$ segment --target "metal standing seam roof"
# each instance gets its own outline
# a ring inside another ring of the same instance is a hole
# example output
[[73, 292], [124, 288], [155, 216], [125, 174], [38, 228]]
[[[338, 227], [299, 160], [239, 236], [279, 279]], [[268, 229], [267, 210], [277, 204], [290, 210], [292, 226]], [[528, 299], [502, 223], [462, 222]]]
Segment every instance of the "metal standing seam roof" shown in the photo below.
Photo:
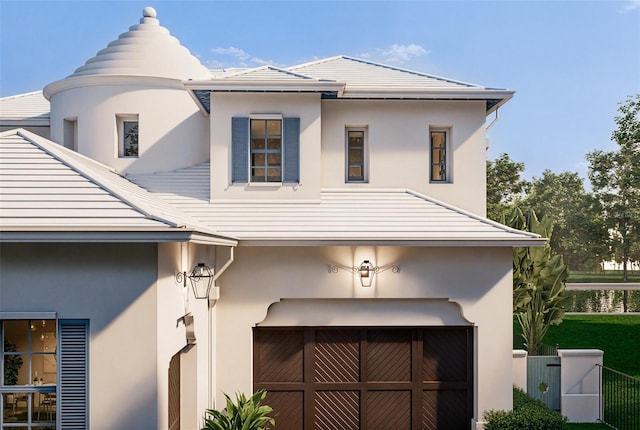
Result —
[[290, 244], [346, 244], [351, 243], [419, 245], [426, 246], [532, 246], [544, 244], [545, 240], [532, 233], [518, 231], [406, 189], [322, 189], [320, 201], [314, 202], [281, 201], [277, 202], [260, 201], [256, 202], [209, 202], [209, 164], [202, 165], [170, 172], [128, 176], [132, 181], [209, 226], [214, 226], [220, 232], [237, 238], [245, 245]]
[[0, 134], [0, 237], [4, 240], [56, 238], [45, 233], [55, 233], [61, 238], [82, 240], [83, 234], [96, 240], [147, 240], [151, 241], [194, 240], [205, 243], [236, 244], [234, 239], [224, 237], [127, 180], [108, 167], [25, 130], [11, 130]]
[[19, 120], [22, 124], [29, 125], [48, 125], [50, 118], [50, 103], [43, 95], [42, 90], [33, 92], [0, 98], [0, 125], [11, 125]]

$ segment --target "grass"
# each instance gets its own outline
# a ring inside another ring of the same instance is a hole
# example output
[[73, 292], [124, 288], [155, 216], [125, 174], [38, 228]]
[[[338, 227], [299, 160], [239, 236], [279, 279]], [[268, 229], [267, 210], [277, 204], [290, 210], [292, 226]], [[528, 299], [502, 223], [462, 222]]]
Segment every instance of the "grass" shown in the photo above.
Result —
[[[618, 283], [623, 282], [622, 277], [622, 271], [609, 271], [592, 273], [594, 272], [588, 272], [570, 271], [567, 282], [572, 283]], [[636, 271], [632, 272], [628, 271], [628, 282], [640, 282], [640, 274]]]
[[[557, 344], [562, 348], [575, 348], [600, 349], [604, 351], [604, 365], [619, 371], [640, 378], [640, 350], [637, 346], [637, 341], [640, 337], [640, 315], [580, 314], [582, 315], [567, 315], [560, 325], [551, 327], [543, 341], [546, 344], [553, 345]], [[514, 317], [514, 348], [522, 349], [521, 334], [519, 325]]]

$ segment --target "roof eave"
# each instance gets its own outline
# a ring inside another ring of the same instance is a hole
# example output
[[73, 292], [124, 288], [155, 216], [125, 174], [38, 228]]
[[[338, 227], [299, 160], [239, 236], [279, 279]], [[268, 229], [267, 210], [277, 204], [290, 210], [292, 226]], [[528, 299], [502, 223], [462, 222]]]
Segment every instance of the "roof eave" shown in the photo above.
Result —
[[367, 239], [351, 238], [319, 238], [315, 237], [301, 238], [281, 238], [283, 239], [273, 238], [246, 237], [248, 238], [239, 238], [238, 246], [405, 246], [428, 247], [537, 247], [544, 246], [547, 240], [543, 238], [486, 239], [478, 239], [474, 238], [464, 239], [414, 239], [410, 238], [386, 239], [379, 239], [371, 238]]
[[188, 242], [209, 245], [237, 246], [237, 240], [220, 236], [207, 234], [190, 229], [169, 229], [165, 228], [155, 229], [112, 229], [106, 228], [102, 229], [90, 228], [85, 229], [77, 228], [72, 229], [43, 227], [39, 228], [26, 228], [20, 227], [8, 228], [4, 227], [0, 232], [0, 242], [54, 242], [103, 243], [131, 243]]
[[189, 90], [207, 90], [215, 92], [219, 91], [224, 92], [250, 92], [254, 91], [269, 92], [325, 92], [329, 91], [336, 92], [340, 92], [344, 90], [345, 84], [341, 82], [330, 81], [326, 82], [315, 80], [311, 80], [307, 81], [302, 79], [294, 81], [270, 80], [227, 79], [222, 80], [208, 81], [185, 81], [185, 87]]
[[390, 87], [386, 88], [374, 87], [363, 87], [351, 88], [347, 86], [344, 92], [344, 97], [396, 97], [413, 98], [436, 99], [482, 100], [491, 99], [500, 99], [506, 101], [513, 97], [516, 91], [508, 90], [468, 89], [443, 89], [439, 88], [418, 90], [414, 88], [398, 88]]

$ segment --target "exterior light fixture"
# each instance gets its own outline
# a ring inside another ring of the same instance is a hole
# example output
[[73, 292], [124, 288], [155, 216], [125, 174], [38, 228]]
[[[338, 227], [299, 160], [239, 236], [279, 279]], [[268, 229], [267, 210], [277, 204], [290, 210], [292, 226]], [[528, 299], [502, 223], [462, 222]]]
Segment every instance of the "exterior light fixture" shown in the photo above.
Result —
[[188, 275], [187, 272], [178, 272], [176, 275], [176, 281], [183, 284], [186, 289], [186, 281], [188, 277], [193, 290], [194, 295], [196, 299], [208, 299], [214, 277], [212, 269], [203, 263], [198, 263]]
[[375, 266], [368, 260], [364, 260], [359, 266], [347, 267], [339, 265], [330, 265], [329, 271], [332, 273], [337, 273], [340, 269], [354, 273], [359, 275], [360, 282], [363, 287], [371, 287], [374, 275], [387, 270], [391, 269], [393, 273], [397, 273], [401, 270], [398, 265], [392, 265], [381, 267]]
[[371, 264], [369, 260], [364, 260], [358, 269], [361, 285], [364, 287], [370, 287], [372, 283], [373, 277], [376, 272], [376, 268]]

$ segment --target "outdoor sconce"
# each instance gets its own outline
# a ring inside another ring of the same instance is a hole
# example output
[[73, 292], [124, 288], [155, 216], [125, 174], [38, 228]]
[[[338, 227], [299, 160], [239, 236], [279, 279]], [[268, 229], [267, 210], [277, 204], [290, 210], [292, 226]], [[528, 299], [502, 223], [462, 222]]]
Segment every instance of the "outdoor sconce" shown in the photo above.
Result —
[[187, 272], [178, 272], [175, 277], [177, 282], [182, 284], [186, 289], [186, 279], [189, 278], [193, 291], [194, 295], [196, 299], [207, 299], [213, 283], [214, 276], [211, 268], [202, 263], [198, 263], [188, 275]]
[[347, 267], [336, 265], [330, 265], [330, 273], [337, 273], [339, 269], [350, 271], [355, 274], [358, 274], [362, 287], [371, 287], [374, 275], [387, 270], [391, 269], [393, 273], [398, 273], [400, 270], [399, 266], [393, 265], [383, 267], [373, 266], [369, 260], [364, 260], [359, 266]]

